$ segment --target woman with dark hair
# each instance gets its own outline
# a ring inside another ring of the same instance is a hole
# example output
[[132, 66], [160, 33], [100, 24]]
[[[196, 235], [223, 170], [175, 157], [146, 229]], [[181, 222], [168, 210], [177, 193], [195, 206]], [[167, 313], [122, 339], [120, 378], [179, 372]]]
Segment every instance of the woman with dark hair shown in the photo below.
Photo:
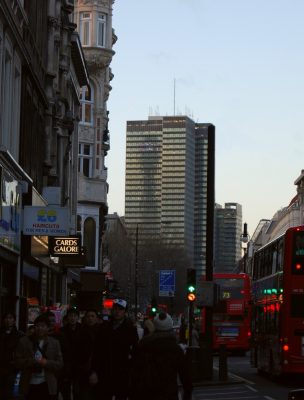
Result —
[[13, 388], [17, 372], [14, 366], [14, 361], [16, 348], [19, 340], [24, 334], [16, 329], [16, 318], [13, 312], [8, 312], [3, 317], [1, 326], [0, 331], [0, 400], [7, 400], [12, 398]]
[[21, 369], [20, 388], [21, 393], [25, 396], [26, 400], [55, 400], [57, 397], [58, 387], [56, 374], [63, 366], [62, 356], [59, 341], [48, 335], [49, 325], [49, 320], [47, 316], [41, 315], [36, 318], [34, 323], [35, 327], [35, 333], [31, 336], [25, 336], [19, 341], [16, 352], [16, 366]]

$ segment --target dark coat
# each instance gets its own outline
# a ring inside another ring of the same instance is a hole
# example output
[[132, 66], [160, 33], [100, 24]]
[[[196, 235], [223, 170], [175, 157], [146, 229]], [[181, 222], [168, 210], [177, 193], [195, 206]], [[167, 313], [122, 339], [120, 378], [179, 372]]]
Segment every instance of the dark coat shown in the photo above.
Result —
[[79, 379], [82, 383], [88, 384], [91, 371], [92, 367], [92, 361], [96, 339], [97, 336], [100, 329], [100, 326], [97, 324], [93, 326], [88, 326], [84, 325], [81, 329], [80, 334], [80, 344], [78, 348], [78, 357], [77, 364]]
[[138, 341], [137, 330], [130, 319], [125, 319], [115, 330], [112, 319], [111, 321], [101, 324], [96, 340], [95, 349], [92, 361], [92, 371], [96, 372], [99, 380], [98, 389], [99, 392], [108, 394], [127, 395], [129, 390], [129, 381], [130, 363], [132, 352]]
[[61, 344], [64, 363], [63, 376], [68, 379], [75, 378], [79, 379], [79, 363], [80, 353], [82, 334], [82, 326], [78, 323], [76, 326], [75, 330], [71, 329], [69, 324], [62, 328], [60, 332], [62, 336], [61, 337]]
[[3, 400], [11, 398], [16, 375], [16, 369], [14, 365], [15, 355], [17, 345], [20, 339], [24, 334], [15, 327], [12, 331], [8, 332], [3, 328], [0, 332], [0, 399]]
[[0, 377], [6, 376], [14, 372], [15, 367], [14, 366], [14, 361], [16, 348], [19, 340], [24, 335], [22, 331], [18, 331], [15, 326], [9, 334], [4, 328], [0, 332]]
[[[21, 369], [20, 390], [24, 396], [28, 393], [31, 376], [33, 372], [37, 369], [37, 364], [34, 355], [36, 350], [34, 337], [30, 338], [25, 335], [19, 342], [16, 351], [16, 358], [15, 363], [17, 368]], [[59, 341], [53, 338], [48, 336], [45, 340], [43, 348], [44, 356], [47, 360], [46, 364], [44, 367], [46, 380], [50, 396], [51, 395], [56, 395], [58, 390], [57, 385], [57, 374], [63, 366], [62, 356]]]
[[131, 399], [140, 400], [178, 400], [178, 392], [177, 377], [179, 376], [184, 392], [184, 400], [191, 400], [192, 384], [186, 357], [180, 346], [176, 342], [176, 337], [171, 331], [169, 332], [156, 332], [151, 335], [145, 336], [139, 343], [134, 353], [131, 383], [132, 391]]

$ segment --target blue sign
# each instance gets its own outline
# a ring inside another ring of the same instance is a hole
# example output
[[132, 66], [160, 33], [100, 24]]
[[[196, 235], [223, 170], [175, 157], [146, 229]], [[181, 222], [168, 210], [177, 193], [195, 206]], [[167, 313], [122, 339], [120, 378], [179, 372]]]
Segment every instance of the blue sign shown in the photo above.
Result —
[[159, 296], [171, 297], [174, 296], [175, 288], [175, 270], [160, 270], [159, 273]]

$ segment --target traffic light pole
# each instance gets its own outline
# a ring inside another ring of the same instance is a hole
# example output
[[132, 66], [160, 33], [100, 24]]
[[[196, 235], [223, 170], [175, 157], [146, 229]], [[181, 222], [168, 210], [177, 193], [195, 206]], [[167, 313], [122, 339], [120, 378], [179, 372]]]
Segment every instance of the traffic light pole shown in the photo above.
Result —
[[189, 303], [189, 347], [193, 346], [192, 345], [192, 339], [193, 323], [193, 302], [191, 301], [187, 302]]

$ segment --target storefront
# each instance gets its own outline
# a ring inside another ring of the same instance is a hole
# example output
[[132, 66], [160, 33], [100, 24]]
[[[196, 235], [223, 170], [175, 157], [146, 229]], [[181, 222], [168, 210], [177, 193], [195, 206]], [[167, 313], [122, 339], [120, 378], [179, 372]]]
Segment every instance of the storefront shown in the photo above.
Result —
[[27, 191], [31, 183], [30, 179], [3, 146], [0, 146], [0, 319], [2, 320], [4, 314], [9, 311], [17, 314], [17, 319], [19, 314], [20, 292], [21, 256], [21, 227], [22, 197]]

